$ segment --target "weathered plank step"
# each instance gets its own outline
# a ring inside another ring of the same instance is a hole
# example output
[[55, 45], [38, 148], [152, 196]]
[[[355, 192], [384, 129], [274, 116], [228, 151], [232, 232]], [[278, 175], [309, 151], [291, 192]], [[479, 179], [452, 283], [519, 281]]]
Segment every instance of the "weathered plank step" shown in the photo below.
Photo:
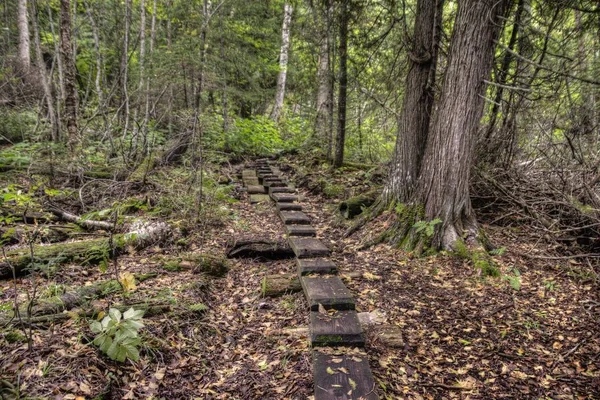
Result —
[[287, 185], [285, 186], [269, 186], [269, 194], [276, 193], [295, 193], [296, 189]]
[[318, 350], [313, 350], [314, 400], [356, 400], [360, 399], [369, 400], [376, 400], [379, 398], [376, 392], [375, 381], [368, 363], [367, 355], [363, 352], [339, 352], [339, 354], [326, 354]]
[[304, 212], [300, 211], [279, 211], [278, 213], [281, 219], [285, 225], [293, 225], [291, 224], [300, 225], [311, 225], [311, 219]]
[[279, 175], [271, 173], [273, 172], [271, 171], [262, 171], [262, 170], [258, 172], [258, 177], [263, 179], [270, 178], [275, 178], [279, 179], [280, 177]]
[[[290, 237], [288, 241], [295, 254], [297, 258], [303, 258], [326, 257], [330, 256], [331, 252], [319, 239], [310, 238]], [[270, 197], [275, 198], [273, 197], [282, 194], [274, 194]]]
[[255, 204], [259, 203], [268, 202], [270, 201], [270, 197], [268, 195], [264, 194], [253, 194], [249, 196], [250, 204]]
[[288, 185], [288, 183], [284, 180], [277, 179], [279, 180], [272, 179], [274, 180], [268, 179], [270, 180], [263, 180], [263, 185], [266, 187], [287, 187]]
[[313, 226], [309, 225], [303, 225], [291, 224], [289, 225], [285, 225], [285, 230], [287, 235], [290, 236], [313, 237], [316, 237], [316, 230]]
[[317, 311], [312, 311], [310, 317], [310, 339], [312, 347], [328, 346], [332, 347], [343, 346], [363, 347], [365, 343], [365, 336], [359, 321], [356, 311], [351, 310], [349, 311], [336, 311], [333, 313], [321, 313]]
[[318, 311], [321, 304], [325, 309], [344, 310], [355, 310], [355, 304], [354, 299], [351, 293], [339, 277], [331, 275], [324, 275], [316, 277], [302, 276], [301, 283], [311, 311]]
[[274, 193], [269, 196], [276, 202], [281, 203], [288, 203], [297, 202], [298, 200], [298, 196], [293, 194], [279, 193]]
[[329, 259], [323, 258], [314, 258], [310, 259], [296, 259], [298, 273], [299, 275], [314, 274], [337, 274], [338, 271], [335, 263]]
[[247, 169], [242, 171], [242, 177], [256, 177], [257, 175], [255, 170]]
[[264, 186], [260, 185], [249, 185], [247, 188], [248, 193], [251, 194], [266, 194], [266, 190]]
[[302, 205], [295, 203], [277, 203], [276, 207], [278, 211], [302, 211]]
[[245, 186], [255, 186], [260, 184], [258, 178], [254, 177], [252, 178], [243, 178], [243, 182]]

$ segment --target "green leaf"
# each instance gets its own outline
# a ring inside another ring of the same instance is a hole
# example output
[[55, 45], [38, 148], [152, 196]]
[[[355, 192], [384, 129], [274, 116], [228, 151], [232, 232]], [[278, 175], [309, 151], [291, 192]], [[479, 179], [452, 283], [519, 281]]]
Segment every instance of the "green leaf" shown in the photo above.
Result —
[[109, 310], [109, 314], [110, 318], [118, 322], [121, 320], [122, 316], [121, 312], [118, 309], [112, 308]]
[[97, 321], [95, 321], [90, 324], [90, 328], [93, 333], [98, 333], [102, 332], [103, 328], [101, 323]]

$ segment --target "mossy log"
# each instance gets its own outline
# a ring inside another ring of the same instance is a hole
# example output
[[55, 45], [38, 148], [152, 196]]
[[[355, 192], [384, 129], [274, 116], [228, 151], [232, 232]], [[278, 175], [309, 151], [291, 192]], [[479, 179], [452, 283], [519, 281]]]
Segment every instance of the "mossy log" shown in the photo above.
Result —
[[173, 272], [177, 272], [186, 269], [191, 270], [195, 273], [203, 273], [210, 276], [217, 277], [221, 277], [225, 275], [229, 268], [229, 261], [222, 256], [218, 256], [210, 254], [185, 253], [175, 257], [160, 257], [160, 261], [163, 269]]
[[115, 255], [121, 254], [129, 247], [140, 249], [165, 240], [171, 230], [166, 223], [150, 223], [152, 224], [139, 225], [127, 234], [114, 235], [112, 239], [112, 250], [108, 238], [103, 238], [65, 243], [58, 243], [46, 246], [42, 245], [33, 246], [33, 259], [28, 248], [21, 248], [6, 252], [6, 258], [0, 261], [0, 279], [5, 279], [13, 277], [13, 269], [16, 276], [26, 275], [32, 268], [39, 268], [52, 269], [59, 265], [71, 262], [77, 262], [89, 265], [97, 264]]
[[293, 251], [287, 242], [267, 240], [265, 239], [249, 239], [247, 240], [240, 240], [234, 243], [229, 249], [227, 253], [227, 258], [238, 258], [242, 257], [251, 258], [276, 259], [282, 259], [291, 258], [295, 256]]
[[361, 214], [364, 208], [370, 207], [376, 200], [378, 195], [376, 191], [371, 191], [348, 199], [340, 203], [338, 208], [343, 217], [347, 219], [351, 219]]
[[277, 274], [275, 275], [268, 275], [263, 278], [262, 283], [262, 295], [266, 297], [275, 297], [290, 293], [300, 292], [302, 288], [297, 274]]
[[37, 227], [33, 227], [25, 225], [14, 227], [6, 227], [0, 228], [0, 243], [3, 245], [13, 245], [21, 242], [25, 242], [29, 236], [34, 234], [34, 228], [36, 237], [41, 241], [45, 243], [54, 243], [63, 241], [68, 239], [73, 230], [73, 226], [59, 226]]
[[114, 227], [112, 223], [105, 221], [99, 221], [89, 220], [82, 217], [54, 207], [50, 207], [50, 211], [56, 216], [62, 220], [74, 223], [83, 228], [88, 229], [100, 229], [109, 231], [113, 230]]
[[[99, 307], [93, 307], [86, 309], [77, 309], [70, 312], [33, 316], [29, 318], [21, 317], [24, 325], [47, 325], [69, 319], [74, 318], [88, 318], [93, 317], [103, 311], [105, 312], [109, 310]], [[146, 302], [144, 303], [122, 304], [111, 305], [110, 308], [115, 308], [122, 312], [124, 312], [131, 308], [144, 311], [144, 318], [155, 316], [170, 312], [172, 309], [172, 305], [159, 302]], [[0, 319], [0, 326], [17, 326], [21, 323], [19, 319], [10, 317], [10, 319]]]
[[[110, 293], [120, 290], [120, 285], [117, 280], [113, 279], [93, 284], [89, 286], [82, 286], [61, 295], [39, 300], [31, 309], [31, 316], [37, 316], [57, 313], [80, 306], [90, 300], [104, 297]], [[149, 274], [135, 274], [136, 281], [141, 282], [156, 277], [157, 273]], [[23, 308], [20, 315], [26, 315], [27, 311]]]

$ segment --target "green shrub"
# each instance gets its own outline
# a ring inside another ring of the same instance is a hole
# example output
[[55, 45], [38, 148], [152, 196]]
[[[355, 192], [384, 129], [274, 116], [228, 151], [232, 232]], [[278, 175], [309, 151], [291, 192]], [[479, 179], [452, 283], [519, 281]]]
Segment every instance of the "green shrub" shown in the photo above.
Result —
[[250, 119], [243, 119], [237, 120], [227, 136], [227, 146], [234, 152], [238, 154], [246, 154], [259, 156], [264, 155], [268, 155], [283, 149], [284, 145], [275, 122], [264, 116], [256, 116]]
[[37, 121], [37, 117], [35, 111], [22, 111], [6, 110], [0, 113], [0, 144], [15, 143], [21, 142], [34, 132]]
[[110, 309], [108, 314], [101, 322], [95, 321], [90, 324], [90, 329], [97, 334], [93, 342], [99, 349], [113, 360], [123, 362], [127, 359], [134, 361], [139, 360], [139, 352], [137, 347], [141, 342], [139, 335], [139, 330], [143, 327], [142, 318], [144, 311], [131, 308], [122, 314], [118, 309]]

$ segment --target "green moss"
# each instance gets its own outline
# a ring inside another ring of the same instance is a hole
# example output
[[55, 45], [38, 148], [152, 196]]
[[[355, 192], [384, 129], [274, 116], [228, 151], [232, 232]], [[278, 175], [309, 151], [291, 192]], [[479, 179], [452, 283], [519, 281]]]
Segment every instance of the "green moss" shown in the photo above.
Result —
[[12, 330], [4, 335], [5, 340], [9, 343], [23, 343], [27, 341], [27, 338], [20, 332], [16, 330]]
[[454, 255], [462, 259], [470, 259], [471, 257], [470, 252], [465, 243], [463, 240], [457, 240], [454, 244]]
[[225, 275], [229, 268], [229, 263], [227, 259], [222, 256], [217, 256], [209, 254], [189, 254], [189, 255], [182, 256], [183, 260], [189, 261], [195, 264], [194, 270], [197, 272], [202, 272], [212, 276], [220, 277]]
[[202, 314], [208, 311], [208, 306], [202, 303], [194, 303], [196, 304], [192, 304], [188, 307], [190, 311], [194, 312], [198, 314]]
[[326, 183], [322, 190], [324, 196], [331, 198], [341, 196], [344, 192], [344, 188], [342, 185]]
[[471, 253], [471, 259], [475, 268], [481, 270], [483, 276], [500, 277], [500, 272], [497, 266], [488, 254], [483, 250], [476, 250]]
[[182, 270], [181, 263], [181, 259], [174, 259], [164, 263], [162, 267], [165, 270], [171, 272], [179, 272]]

